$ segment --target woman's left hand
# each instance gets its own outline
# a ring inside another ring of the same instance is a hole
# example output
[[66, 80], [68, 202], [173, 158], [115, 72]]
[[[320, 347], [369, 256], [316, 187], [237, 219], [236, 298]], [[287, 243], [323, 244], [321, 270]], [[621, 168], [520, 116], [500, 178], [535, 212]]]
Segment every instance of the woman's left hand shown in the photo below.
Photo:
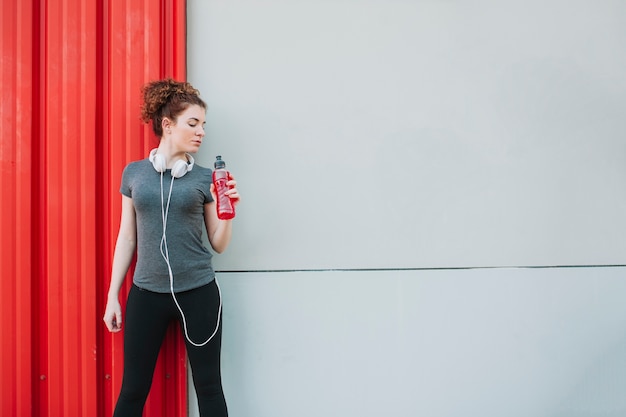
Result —
[[237, 182], [231, 174], [229, 172], [229, 180], [227, 183], [228, 187], [229, 185], [229, 190], [224, 194], [230, 197], [233, 206], [239, 203], [240, 199], [240, 196], [236, 187], [237, 186]]
[[[241, 198], [237, 189], [237, 182], [229, 172], [229, 179], [226, 185], [230, 188], [224, 193], [231, 199], [233, 206], [237, 205]], [[210, 187], [210, 191], [214, 200], [217, 201], [217, 197], [215, 187], [216, 186], [212, 183]]]

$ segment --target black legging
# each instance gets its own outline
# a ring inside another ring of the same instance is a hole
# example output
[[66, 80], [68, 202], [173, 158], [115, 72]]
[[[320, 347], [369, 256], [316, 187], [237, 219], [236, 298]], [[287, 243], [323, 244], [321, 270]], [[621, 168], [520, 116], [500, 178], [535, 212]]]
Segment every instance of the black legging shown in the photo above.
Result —
[[[127, 302], [124, 335], [124, 371], [121, 391], [113, 417], [141, 417], [146, 399], [150, 389], [157, 359], [168, 326], [174, 320], [181, 320], [180, 314], [170, 293], [156, 293], [140, 289], [133, 284]], [[221, 383], [220, 358], [222, 329], [220, 324], [218, 331], [210, 342], [202, 347], [193, 346], [185, 339], [195, 387], [198, 398], [198, 404], [201, 417], [226, 417], [228, 413]], [[203, 343], [215, 330], [219, 305], [219, 295], [216, 281], [196, 289], [175, 294], [184, 313], [190, 338], [195, 344]]]

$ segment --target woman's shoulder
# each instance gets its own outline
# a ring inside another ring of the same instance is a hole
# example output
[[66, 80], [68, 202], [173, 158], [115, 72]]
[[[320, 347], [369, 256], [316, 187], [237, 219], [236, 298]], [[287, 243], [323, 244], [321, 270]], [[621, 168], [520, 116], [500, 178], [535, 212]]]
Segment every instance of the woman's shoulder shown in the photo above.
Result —
[[151, 166], [151, 162], [147, 159], [149, 158], [145, 158], [143, 159], [129, 162], [125, 167], [124, 170], [127, 171], [133, 171], [146, 169], [146, 168]]
[[212, 172], [212, 170], [210, 168], [206, 167], [203, 166], [195, 162], [194, 161], [194, 165], [192, 171], [196, 170], [202, 174], [211, 174]]
[[200, 187], [206, 195], [210, 195], [210, 186], [212, 182], [212, 170], [196, 163], [194, 163], [194, 166], [191, 171], [187, 174], [192, 178], [196, 185]]
[[132, 181], [133, 179], [137, 179], [144, 178], [146, 174], [150, 169], [154, 169], [151, 163], [148, 159], [143, 159], [130, 162], [124, 167], [122, 174], [122, 181]]

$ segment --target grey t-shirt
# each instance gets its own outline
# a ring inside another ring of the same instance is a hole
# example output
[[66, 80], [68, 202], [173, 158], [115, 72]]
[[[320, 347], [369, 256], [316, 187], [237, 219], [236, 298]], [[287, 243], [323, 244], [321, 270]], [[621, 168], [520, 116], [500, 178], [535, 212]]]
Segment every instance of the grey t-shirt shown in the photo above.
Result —
[[170, 291], [170, 280], [167, 265], [161, 253], [166, 251], [165, 244], [161, 245], [163, 230], [162, 206], [167, 210], [167, 202], [171, 184], [173, 184], [166, 221], [166, 236], [167, 250], [172, 271], [175, 292], [185, 291], [202, 286], [212, 281], [215, 276], [211, 261], [212, 255], [202, 241], [205, 228], [204, 217], [204, 204], [214, 201], [209, 190], [212, 180], [212, 171], [197, 164], [183, 176], [173, 180], [169, 170], [163, 173], [163, 190], [161, 191], [161, 174], [156, 171], [148, 159], [129, 163], [123, 171], [120, 193], [133, 199], [136, 214], [137, 234], [137, 259], [133, 280], [138, 287], [155, 292], [165, 293]]

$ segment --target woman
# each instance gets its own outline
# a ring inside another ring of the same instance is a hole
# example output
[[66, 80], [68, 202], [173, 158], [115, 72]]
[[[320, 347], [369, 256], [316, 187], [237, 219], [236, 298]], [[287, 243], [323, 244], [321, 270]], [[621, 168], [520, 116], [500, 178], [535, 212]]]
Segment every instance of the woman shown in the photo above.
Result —
[[[215, 196], [211, 170], [195, 164], [192, 155], [200, 148], [204, 135], [206, 105], [195, 88], [188, 83], [167, 79], [148, 83], [142, 89], [143, 97], [142, 120], [152, 124], [153, 131], [160, 140], [159, 147], [151, 151], [148, 158], [127, 164], [122, 175], [122, 216], [113, 260], [111, 281], [103, 320], [110, 332], [119, 332], [122, 328], [122, 315], [119, 299], [119, 292], [136, 251], [136, 265], [126, 307], [124, 347], [124, 372], [121, 391], [114, 413], [114, 417], [141, 416], [151, 384], [157, 358], [167, 329], [171, 321], [178, 320], [182, 323], [201, 417], [227, 417], [227, 409], [221, 384], [220, 363], [221, 337], [221, 297], [211, 262], [211, 253], [202, 242], [204, 227], [213, 251], [221, 254], [231, 241], [232, 220], [219, 220], [216, 213]], [[228, 195], [234, 205], [240, 200], [235, 180], [230, 176]]]

